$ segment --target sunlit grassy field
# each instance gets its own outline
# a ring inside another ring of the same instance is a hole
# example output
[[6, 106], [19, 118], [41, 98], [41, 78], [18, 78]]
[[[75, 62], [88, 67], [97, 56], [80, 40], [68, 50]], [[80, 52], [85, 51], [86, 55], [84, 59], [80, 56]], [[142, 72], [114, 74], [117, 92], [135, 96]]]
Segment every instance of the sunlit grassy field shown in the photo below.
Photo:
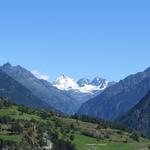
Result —
[[146, 140], [141, 141], [143, 142], [133, 142], [129, 143], [113, 142], [105, 140], [97, 140], [94, 138], [88, 137], [80, 134], [76, 134], [76, 136], [74, 142], [76, 145], [78, 149], [79, 150], [142, 150], [148, 147], [149, 142]]

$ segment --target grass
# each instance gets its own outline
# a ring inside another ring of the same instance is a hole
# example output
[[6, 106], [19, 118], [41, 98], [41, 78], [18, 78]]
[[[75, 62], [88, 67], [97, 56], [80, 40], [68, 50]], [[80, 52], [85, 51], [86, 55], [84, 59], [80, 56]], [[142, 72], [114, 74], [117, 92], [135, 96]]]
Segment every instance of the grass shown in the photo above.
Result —
[[22, 139], [22, 135], [2, 135], [1, 133], [0, 138], [1, 140], [5, 141], [9, 141], [17, 143], [20, 143]]
[[15, 119], [26, 120], [30, 121], [32, 119], [36, 119], [34, 120], [40, 121], [41, 119], [39, 116], [35, 115], [28, 114], [24, 113], [22, 113], [17, 110], [19, 108], [16, 106], [11, 106], [11, 107], [3, 109], [0, 109], [0, 116], [8, 116]]
[[130, 143], [117, 142], [113, 142], [106, 140], [97, 140], [94, 138], [82, 135], [78, 133], [75, 136], [75, 138], [74, 142], [76, 146], [78, 149], [79, 150], [140, 150], [144, 148], [147, 148], [148, 146], [148, 141], [143, 141], [143, 143], [134, 142]]
[[[74, 145], [75, 144], [78, 150], [141, 150], [145, 148], [147, 148], [150, 143], [150, 141], [147, 139], [141, 138], [140, 136], [140, 142], [138, 142], [130, 138], [130, 133], [124, 131], [123, 130], [121, 134], [118, 134], [118, 131], [120, 130], [107, 128], [108, 129], [101, 129], [102, 132], [109, 135], [109, 137], [108, 139], [104, 138], [104, 140], [98, 140], [95, 138], [87, 136], [85, 136], [78, 131], [78, 132], [75, 133]], [[86, 129], [88, 131], [98, 132], [100, 131], [96, 129], [97, 125], [93, 123], [88, 123], [80, 121], [78, 121], [78, 125], [76, 121], [77, 120], [66, 118], [59, 118], [61, 122], [67, 126], [71, 125], [69, 124], [74, 124], [74, 126], [78, 128], [81, 132], [82, 131]], [[127, 143], [124, 142], [127, 140]]]

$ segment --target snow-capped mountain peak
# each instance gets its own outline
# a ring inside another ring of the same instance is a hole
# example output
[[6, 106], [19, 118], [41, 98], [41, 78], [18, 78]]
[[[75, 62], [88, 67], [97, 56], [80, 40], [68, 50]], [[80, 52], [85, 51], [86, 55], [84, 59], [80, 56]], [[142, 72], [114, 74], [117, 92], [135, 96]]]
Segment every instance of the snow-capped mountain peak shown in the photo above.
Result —
[[67, 76], [63, 75], [61, 75], [61, 76], [57, 78], [55, 82], [53, 84], [54, 86], [61, 90], [66, 90], [67, 91], [73, 89], [78, 89], [78, 85], [75, 80]]
[[83, 78], [77, 81], [67, 76], [63, 75], [59, 77], [58, 77], [54, 83], [52, 84], [56, 87], [61, 90], [69, 91], [73, 91], [83, 93], [87, 93], [92, 94], [96, 92], [103, 91], [109, 84], [110, 83], [106, 80], [99, 77], [94, 78], [94, 80], [92, 81], [88, 80], [90, 79]]

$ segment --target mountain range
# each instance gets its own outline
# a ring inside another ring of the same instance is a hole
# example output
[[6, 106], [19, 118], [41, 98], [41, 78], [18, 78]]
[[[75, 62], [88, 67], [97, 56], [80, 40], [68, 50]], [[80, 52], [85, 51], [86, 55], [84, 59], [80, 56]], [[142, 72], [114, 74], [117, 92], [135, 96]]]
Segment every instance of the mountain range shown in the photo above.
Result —
[[[13, 66], [9, 63], [7, 63], [0, 67], [0, 71], [1, 70], [7, 74], [9, 76], [25, 87], [29, 90], [37, 97], [42, 101], [46, 103], [52, 107], [62, 112], [69, 114], [73, 114], [77, 109], [77, 104], [73, 98], [71, 97], [64, 91], [59, 90], [53, 86], [53, 85], [45, 80], [42, 80], [35, 77], [31, 72], [19, 65], [17, 66]], [[67, 110], [66, 108], [67, 105]]]
[[109, 87], [105, 90], [99, 95], [92, 99], [84, 103], [80, 108], [78, 112], [79, 115], [85, 115], [92, 116], [109, 120], [113, 120], [120, 116], [121, 115], [127, 112], [139, 102], [147, 93], [150, 89], [150, 68], [149, 68], [145, 70], [145, 71], [137, 73], [138, 74], [131, 75], [115, 84]]
[[79, 80], [75, 80], [67, 76], [63, 75], [59, 77], [55, 81], [51, 83], [45, 80], [39, 79], [32, 73], [26, 69], [19, 65], [17, 66], [13, 66], [9, 63], [7, 63], [0, 67], [0, 97], [8, 99], [16, 103], [35, 108], [45, 109], [59, 111], [71, 115], [76, 113], [80, 116], [87, 116], [94, 117], [107, 120], [111, 120], [116, 121], [124, 125], [125, 127], [134, 129], [135, 131], [139, 131], [138, 130], [147, 135], [150, 136], [150, 118], [149, 120], [150, 111], [149, 106], [150, 108], [150, 68], [146, 69], [145, 71], [130, 75], [117, 83], [113, 82], [109, 82], [105, 79], [99, 77], [95, 77], [92, 81], [86, 78], [82, 78]]
[[[145, 96], [150, 89], [150, 68], [136, 74], [131, 75], [122, 80], [117, 83], [113, 82], [109, 82], [105, 79], [99, 77], [95, 77], [92, 81], [86, 78], [82, 78], [78, 80], [75, 80], [67, 76], [63, 75], [59, 77], [55, 81], [51, 83], [45, 80], [40, 79], [26, 69], [19, 65], [17, 66], [13, 66], [9, 63], [7, 63], [0, 67], [0, 77], [1, 75], [0, 84], [0, 96], [7, 98], [15, 102], [29, 106], [34, 107], [46, 109], [55, 109], [67, 114], [72, 114], [76, 113], [79, 115], [85, 115], [103, 119], [110, 120], [114, 120], [119, 117], [131, 110], [135, 105], [139, 103], [141, 99]], [[20, 93], [19, 86], [22, 90]]]
[[35, 96], [43, 102], [47, 104], [53, 108], [67, 114], [72, 114], [76, 113], [80, 106], [86, 101], [96, 96], [113, 83], [110, 83], [106, 80], [99, 77], [96, 77], [93, 81], [89, 82], [91, 81], [87, 79], [80, 79], [79, 81], [75, 81], [75, 80], [64, 75], [60, 76], [55, 82], [51, 83], [45, 80], [40, 79], [35, 76], [37, 75], [35, 75], [26, 69], [19, 65], [15, 66], [13, 66], [9, 63], [7, 63], [2, 66], [0, 66], [0, 68], [1, 72], [5, 73], [19, 84], [23, 86], [27, 89]]

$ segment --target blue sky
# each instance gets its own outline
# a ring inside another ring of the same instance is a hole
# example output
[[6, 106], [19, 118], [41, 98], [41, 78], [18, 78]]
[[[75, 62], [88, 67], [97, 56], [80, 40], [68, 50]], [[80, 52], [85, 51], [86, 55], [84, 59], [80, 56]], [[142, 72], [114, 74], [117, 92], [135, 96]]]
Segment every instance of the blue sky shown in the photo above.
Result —
[[117, 81], [132, 73], [135, 73], [143, 70], [150, 66], [150, 1], [148, 0], [104, 0], [48, 0], [40, 1], [42, 0], [2, 0], [0, 3], [0, 62], [1, 64], [8, 61], [15, 65], [19, 64], [30, 70], [38, 70], [48, 75], [50, 80], [53, 80], [61, 74], [65, 74], [74, 78], [78, 79], [82, 77], [86, 77], [91, 79], [96, 76], [100, 76], [112, 80]]

